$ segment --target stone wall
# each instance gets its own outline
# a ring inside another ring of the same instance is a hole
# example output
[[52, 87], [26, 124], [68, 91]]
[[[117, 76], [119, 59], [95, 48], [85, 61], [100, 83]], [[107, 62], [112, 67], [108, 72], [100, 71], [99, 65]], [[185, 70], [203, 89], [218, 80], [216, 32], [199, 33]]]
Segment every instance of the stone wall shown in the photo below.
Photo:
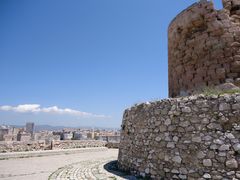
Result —
[[168, 30], [169, 52], [169, 96], [173, 97], [185, 95], [189, 95], [194, 91], [199, 90], [203, 87], [210, 86], [215, 86], [226, 82], [235, 84], [236, 86], [240, 85], [240, 0], [223, 0], [224, 9], [220, 10], [215, 10], [212, 3], [206, 0], [201, 0], [200, 2], [194, 4], [179, 14], [171, 23]]
[[106, 143], [105, 141], [91, 140], [65, 140], [61, 141], [53, 141], [52, 145], [52, 149], [67, 149], [78, 148], [95, 147], [103, 147], [107, 144]]
[[187, 179], [191, 180], [200, 178], [211, 179], [231, 179], [236, 178], [240, 179], [240, 94], [230, 95], [219, 95], [206, 96], [202, 95], [178, 98], [167, 99], [155, 102], [145, 103], [137, 105], [125, 111], [123, 119], [118, 160], [119, 168], [143, 176], [148, 176], [154, 179], [158, 179], [162, 178], [169, 179]]
[[119, 144], [121, 143], [118, 142], [108, 142], [106, 145], [107, 148], [112, 149], [118, 149], [119, 148]]
[[51, 146], [45, 144], [45, 141], [31, 141], [27, 142], [21, 141], [10, 141], [6, 142], [2, 141], [1, 143], [0, 141], [0, 153], [7, 152], [18, 152], [29, 151], [46, 150], [51, 148]]
[[15, 152], [34, 151], [44, 150], [59, 149], [68, 149], [79, 148], [98, 147], [105, 147], [106, 143], [107, 142], [102, 141], [90, 140], [66, 140], [64, 141], [52, 141], [52, 143], [50, 144], [46, 144], [45, 141], [31, 141], [27, 142], [15, 141], [4, 142], [0, 142], [0, 153], [7, 152]]

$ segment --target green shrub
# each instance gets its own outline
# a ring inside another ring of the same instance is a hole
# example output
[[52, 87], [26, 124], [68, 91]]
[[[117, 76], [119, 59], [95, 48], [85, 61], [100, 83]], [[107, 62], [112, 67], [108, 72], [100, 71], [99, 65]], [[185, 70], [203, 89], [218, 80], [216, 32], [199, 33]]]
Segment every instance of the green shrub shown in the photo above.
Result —
[[231, 94], [233, 94], [240, 93], [240, 89], [234, 89], [222, 90], [212, 87], [207, 87], [203, 88], [203, 89], [201, 93], [202, 94], [207, 95], [205, 96], [216, 95]]

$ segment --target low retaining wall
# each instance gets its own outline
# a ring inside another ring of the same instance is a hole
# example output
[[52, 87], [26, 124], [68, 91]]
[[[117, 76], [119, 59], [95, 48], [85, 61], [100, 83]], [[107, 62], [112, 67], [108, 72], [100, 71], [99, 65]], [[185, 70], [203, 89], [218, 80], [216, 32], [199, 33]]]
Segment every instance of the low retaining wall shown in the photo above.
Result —
[[119, 147], [119, 142], [108, 142], [106, 145], [107, 148], [114, 149], [118, 149]]
[[43, 141], [31, 141], [27, 142], [15, 141], [4, 142], [0, 142], [0, 153], [7, 152], [15, 152], [34, 151], [44, 150], [59, 149], [69, 149], [78, 148], [97, 147], [104, 147], [106, 144], [107, 143], [103, 141], [89, 140], [66, 140], [62, 141], [52, 141], [52, 143], [50, 144], [45, 144], [45, 142]]
[[0, 153], [7, 152], [16, 152], [31, 151], [35, 151], [42, 150], [51, 149], [51, 147], [50, 145], [46, 145], [44, 141], [32, 141], [26, 142], [16, 141], [12, 141], [6, 142], [2, 141], [1, 143], [0, 141]]
[[119, 150], [118, 163], [120, 169], [130, 171], [135, 174], [156, 179], [166, 178], [167, 179], [196, 179], [200, 178], [211, 179], [226, 179], [240, 178], [240, 93], [235, 95], [209, 96], [206, 97], [202, 95], [179, 98], [168, 99], [155, 102], [141, 104], [126, 110], [124, 114], [122, 126], [121, 139]]
[[53, 141], [52, 144], [52, 149], [67, 149], [78, 148], [95, 147], [103, 147], [107, 144], [106, 143], [105, 141], [89, 140], [67, 140], [63, 141]]

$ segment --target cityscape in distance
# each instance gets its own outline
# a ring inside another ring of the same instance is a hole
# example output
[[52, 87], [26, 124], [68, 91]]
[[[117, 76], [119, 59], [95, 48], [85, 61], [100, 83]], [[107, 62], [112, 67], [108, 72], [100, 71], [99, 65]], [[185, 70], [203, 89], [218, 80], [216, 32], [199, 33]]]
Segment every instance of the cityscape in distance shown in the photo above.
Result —
[[[49, 149], [49, 145], [53, 143], [64, 141], [73, 141], [77, 142], [79, 140], [86, 140], [84, 141], [92, 140], [109, 142], [116, 143], [120, 143], [120, 130], [111, 128], [92, 128], [84, 127], [80, 128], [64, 127], [57, 127], [45, 125], [35, 126], [34, 122], [27, 122], [25, 126], [3, 125], [0, 126], [0, 152], [24, 151], [20, 145], [18, 150], [17, 148], [9, 145], [10, 142], [14, 143], [15, 142], [21, 142], [24, 144], [28, 144], [41, 143], [41, 148], [39, 149], [45, 150]], [[34, 150], [39, 150], [37, 146]], [[71, 148], [71, 146], [68, 147]]]

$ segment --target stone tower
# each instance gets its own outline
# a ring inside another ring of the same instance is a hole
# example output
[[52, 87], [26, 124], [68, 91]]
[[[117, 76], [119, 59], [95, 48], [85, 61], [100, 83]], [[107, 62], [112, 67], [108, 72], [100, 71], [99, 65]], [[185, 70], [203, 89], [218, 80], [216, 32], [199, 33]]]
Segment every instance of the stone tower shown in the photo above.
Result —
[[223, 4], [224, 8], [221, 10], [215, 10], [212, 2], [205, 0], [203, 0], [194, 4], [183, 11], [173, 20], [169, 26], [168, 32], [169, 50], [169, 96], [172, 97], [187, 95], [199, 90], [204, 87], [209, 86], [216, 86], [228, 82], [238, 86], [240, 85], [240, 0], [223, 0]]

